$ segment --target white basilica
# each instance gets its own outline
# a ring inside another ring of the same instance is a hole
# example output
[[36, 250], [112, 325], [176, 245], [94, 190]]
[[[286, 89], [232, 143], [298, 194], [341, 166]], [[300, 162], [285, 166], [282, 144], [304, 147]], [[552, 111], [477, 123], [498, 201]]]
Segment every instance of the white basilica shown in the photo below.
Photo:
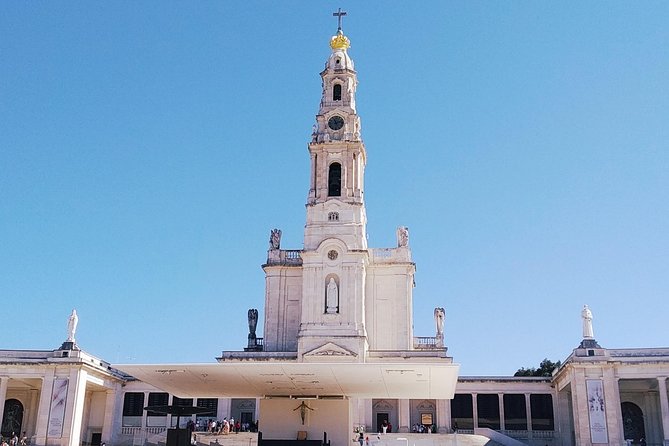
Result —
[[[112, 365], [80, 349], [75, 339], [76, 312], [69, 318], [68, 337], [56, 350], [0, 350], [0, 419], [4, 438], [14, 432], [36, 446], [118, 445], [123, 446], [165, 445], [167, 428], [189, 423], [203, 428], [208, 420], [235, 419], [248, 424], [258, 420], [263, 439], [327, 438], [335, 446], [348, 445], [363, 432], [373, 446], [397, 445], [399, 440], [423, 444], [585, 445], [630, 443], [669, 446], [669, 407], [667, 387], [669, 372], [669, 348], [611, 349], [601, 347], [593, 335], [591, 310], [583, 308], [583, 339], [551, 377], [462, 377], [444, 345], [443, 308], [435, 308], [435, 337], [413, 336], [412, 294], [415, 270], [407, 227], [398, 227], [396, 247], [374, 248], [367, 247], [364, 177], [367, 158], [356, 107], [357, 76], [340, 23], [323, 71], [320, 105], [308, 150], [311, 159], [303, 249], [281, 249], [281, 230], [272, 230], [265, 264], [266, 290], [262, 336], [258, 336], [258, 310], [250, 309], [248, 345], [239, 351], [226, 351], [209, 364]], [[209, 413], [179, 418], [144, 409], [148, 406], [203, 406]], [[229, 444], [228, 438], [200, 434], [193, 442], [202, 445]]]

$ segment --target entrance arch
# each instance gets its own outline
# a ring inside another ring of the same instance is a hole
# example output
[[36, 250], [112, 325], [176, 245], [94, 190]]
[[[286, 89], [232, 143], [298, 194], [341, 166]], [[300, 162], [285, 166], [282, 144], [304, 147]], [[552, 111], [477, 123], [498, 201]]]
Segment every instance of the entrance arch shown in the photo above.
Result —
[[631, 402], [621, 402], [621, 408], [624, 431], [624, 439], [629, 439], [633, 440], [633, 443], [640, 443], [641, 439], [646, 439], [643, 412], [639, 406]]
[[22, 431], [22, 426], [24, 410], [23, 404], [18, 399], [9, 399], [5, 401], [4, 408], [4, 414], [0, 430], [3, 437], [10, 436], [13, 432], [20, 436]]

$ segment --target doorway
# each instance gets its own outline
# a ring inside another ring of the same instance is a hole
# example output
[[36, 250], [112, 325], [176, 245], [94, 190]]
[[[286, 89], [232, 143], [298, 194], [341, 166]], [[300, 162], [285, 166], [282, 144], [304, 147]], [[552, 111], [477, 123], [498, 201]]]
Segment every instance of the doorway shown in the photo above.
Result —
[[4, 415], [2, 420], [0, 432], [3, 437], [9, 437], [13, 432], [20, 436], [22, 427], [24, 411], [23, 403], [16, 399], [9, 399], [5, 401], [4, 408]]
[[376, 431], [380, 433], [381, 431], [382, 433], [382, 426], [384, 422], [389, 422], [389, 413], [385, 412], [377, 412], [376, 417]]

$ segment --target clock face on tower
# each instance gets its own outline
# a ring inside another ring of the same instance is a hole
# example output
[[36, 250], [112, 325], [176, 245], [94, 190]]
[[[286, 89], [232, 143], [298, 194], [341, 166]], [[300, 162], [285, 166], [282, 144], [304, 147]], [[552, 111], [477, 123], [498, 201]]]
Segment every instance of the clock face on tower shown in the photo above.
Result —
[[333, 130], [340, 130], [344, 125], [344, 119], [341, 117], [336, 115], [331, 117], [328, 121], [328, 127]]

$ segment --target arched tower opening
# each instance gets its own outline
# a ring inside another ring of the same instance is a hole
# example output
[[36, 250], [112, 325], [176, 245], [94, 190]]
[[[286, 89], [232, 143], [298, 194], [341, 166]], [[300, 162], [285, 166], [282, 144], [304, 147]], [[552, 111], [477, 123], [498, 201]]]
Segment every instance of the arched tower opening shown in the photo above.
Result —
[[333, 101], [341, 101], [342, 92], [342, 88], [341, 84], [335, 84], [333, 87], [333, 93], [332, 91]]
[[328, 180], [328, 196], [341, 196], [341, 164], [336, 162], [329, 165]]

